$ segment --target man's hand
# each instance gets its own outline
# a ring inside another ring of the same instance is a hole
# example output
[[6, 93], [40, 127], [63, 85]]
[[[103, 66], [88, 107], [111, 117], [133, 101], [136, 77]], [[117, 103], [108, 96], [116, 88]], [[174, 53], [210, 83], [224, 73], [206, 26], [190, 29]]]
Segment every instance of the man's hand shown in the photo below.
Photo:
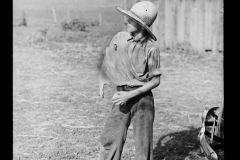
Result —
[[122, 105], [128, 101], [131, 97], [131, 92], [130, 92], [121, 91], [117, 92], [113, 95], [112, 102], [116, 104], [117, 105]]
[[118, 105], [121, 105], [125, 103], [130, 99], [139, 95], [147, 92], [158, 86], [160, 83], [160, 76], [156, 77], [154, 77], [148, 82], [142, 86], [137, 89], [131, 91], [125, 92], [127, 91], [123, 91], [117, 92], [113, 95], [112, 102]]

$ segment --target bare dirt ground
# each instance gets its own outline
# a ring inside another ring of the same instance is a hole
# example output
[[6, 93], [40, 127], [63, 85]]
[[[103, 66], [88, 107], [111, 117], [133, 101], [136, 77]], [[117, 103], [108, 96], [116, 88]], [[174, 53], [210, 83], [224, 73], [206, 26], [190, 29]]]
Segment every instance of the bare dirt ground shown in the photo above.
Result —
[[[29, 34], [29, 29], [22, 27], [14, 27], [14, 39], [13, 56], [14, 68], [13, 79], [14, 83], [13, 128], [14, 126], [13, 134], [14, 160], [54, 159], [58, 160], [63, 159], [69, 159], [92, 160], [98, 159], [98, 154], [100, 147], [98, 139], [106, 118], [111, 107], [110, 92], [105, 99], [101, 99], [98, 95], [98, 88], [97, 81], [98, 67], [101, 62], [102, 54], [101, 49], [91, 46], [91, 44], [46, 42], [36, 46], [31, 45], [26, 39]], [[222, 105], [223, 93], [223, 55], [210, 53], [202, 55], [186, 53], [161, 52], [161, 62], [163, 75], [160, 86], [153, 90], [156, 110], [155, 114], [154, 131], [154, 159], [157, 160], [163, 159], [168, 160], [172, 159], [177, 160], [181, 160], [190, 154], [194, 154], [199, 151], [197, 139], [197, 135], [201, 126], [201, 117], [204, 107], [218, 106]], [[122, 159], [127, 160], [134, 158], [134, 145], [132, 129], [131, 126], [128, 132], [127, 141], [123, 152]], [[106, 89], [111, 91], [110, 87]]]

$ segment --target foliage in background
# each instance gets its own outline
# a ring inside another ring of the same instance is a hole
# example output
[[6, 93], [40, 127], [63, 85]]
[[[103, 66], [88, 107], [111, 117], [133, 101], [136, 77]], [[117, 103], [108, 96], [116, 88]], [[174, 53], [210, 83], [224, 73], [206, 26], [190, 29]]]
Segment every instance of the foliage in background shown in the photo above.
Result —
[[83, 21], [80, 19], [74, 19], [69, 22], [65, 21], [64, 20], [61, 24], [61, 26], [60, 24], [62, 30], [67, 31], [76, 31], [74, 32], [81, 31], [89, 31], [89, 28], [94, 26], [98, 26], [99, 25], [99, 21], [91, 21], [89, 22]]
[[98, 21], [90, 21], [75, 20], [68, 22], [64, 21], [58, 25], [47, 28], [42, 28], [32, 33], [31, 40], [33, 44], [38, 45], [44, 45], [42, 44], [48, 45], [49, 42], [66, 43], [64, 42], [73, 43], [79, 43], [87, 45], [91, 45], [91, 47], [96, 48], [101, 48], [99, 52], [104, 53], [106, 48], [114, 35], [118, 32], [121, 31], [121, 25], [114, 23], [108, 22], [110, 23], [104, 23], [100, 26]]

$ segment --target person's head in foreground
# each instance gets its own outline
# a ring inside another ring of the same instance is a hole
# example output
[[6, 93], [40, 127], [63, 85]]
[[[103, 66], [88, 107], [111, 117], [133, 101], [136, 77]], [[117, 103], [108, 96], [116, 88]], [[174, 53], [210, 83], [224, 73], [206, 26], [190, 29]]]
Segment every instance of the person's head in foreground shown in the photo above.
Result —
[[150, 27], [153, 23], [155, 20], [157, 16], [157, 9], [155, 5], [152, 2], [148, 1], [141, 1], [143, 2], [139, 2], [133, 5], [130, 11], [124, 10], [119, 7], [116, 7], [118, 11], [127, 17], [127, 32], [131, 33], [133, 37], [139, 34], [140, 34], [144, 36], [148, 36], [147, 35], [152, 39], [156, 41], [157, 39], [152, 32], [151, 33]]

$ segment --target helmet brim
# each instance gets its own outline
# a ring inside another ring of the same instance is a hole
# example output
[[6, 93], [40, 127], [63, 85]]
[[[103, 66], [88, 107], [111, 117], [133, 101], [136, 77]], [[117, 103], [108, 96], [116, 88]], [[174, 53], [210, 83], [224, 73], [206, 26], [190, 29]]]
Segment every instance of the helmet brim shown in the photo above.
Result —
[[157, 39], [153, 33], [152, 32], [150, 28], [148, 28], [150, 27], [146, 25], [137, 15], [130, 11], [124, 10], [117, 6], [116, 5], [116, 9], [125, 16], [126, 16], [133, 19], [139, 24], [146, 29], [149, 34], [150, 38], [154, 40], [155, 41], [157, 41]]

